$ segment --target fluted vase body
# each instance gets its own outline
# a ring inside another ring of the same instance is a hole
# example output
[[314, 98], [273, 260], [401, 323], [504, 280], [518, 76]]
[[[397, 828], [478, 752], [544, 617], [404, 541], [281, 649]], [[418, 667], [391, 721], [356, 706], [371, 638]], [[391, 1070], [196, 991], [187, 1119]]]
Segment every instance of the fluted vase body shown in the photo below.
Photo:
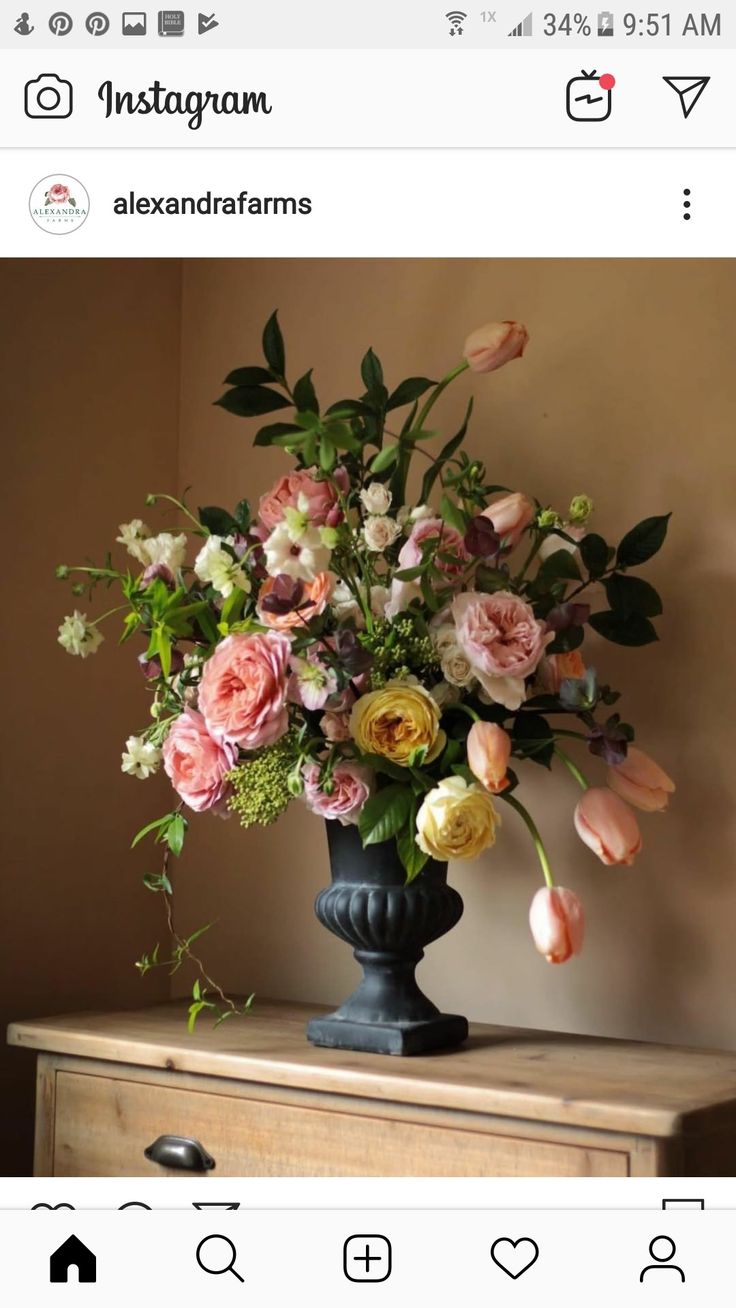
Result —
[[357, 827], [326, 822], [332, 875], [331, 885], [320, 892], [315, 903], [316, 916], [327, 929], [353, 947], [355, 957], [363, 969], [363, 978], [356, 990], [333, 1015], [313, 1019], [308, 1025], [308, 1038], [316, 1045], [377, 1053], [416, 1054], [457, 1045], [467, 1037], [468, 1025], [464, 1017], [444, 1014], [421, 992], [414, 973], [426, 946], [452, 929], [462, 916], [463, 904], [459, 893], [447, 884], [447, 864], [431, 860], [409, 886], [393, 840], [363, 849]]

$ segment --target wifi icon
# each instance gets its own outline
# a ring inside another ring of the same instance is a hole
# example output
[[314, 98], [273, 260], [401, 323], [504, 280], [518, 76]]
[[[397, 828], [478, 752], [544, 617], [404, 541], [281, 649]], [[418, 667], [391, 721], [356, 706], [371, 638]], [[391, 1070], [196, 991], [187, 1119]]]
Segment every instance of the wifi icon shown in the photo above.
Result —
[[467, 18], [467, 13], [460, 11], [449, 11], [446, 16], [450, 23], [450, 35], [454, 37], [456, 35], [463, 36], [463, 24]]

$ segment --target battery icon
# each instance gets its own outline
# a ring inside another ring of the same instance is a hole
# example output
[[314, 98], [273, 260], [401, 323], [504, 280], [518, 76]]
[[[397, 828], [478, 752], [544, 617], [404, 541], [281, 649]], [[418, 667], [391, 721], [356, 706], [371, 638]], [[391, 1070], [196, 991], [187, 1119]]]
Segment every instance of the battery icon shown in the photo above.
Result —
[[614, 16], [612, 12], [608, 11], [603, 11], [598, 14], [597, 27], [597, 33], [598, 37], [614, 37]]

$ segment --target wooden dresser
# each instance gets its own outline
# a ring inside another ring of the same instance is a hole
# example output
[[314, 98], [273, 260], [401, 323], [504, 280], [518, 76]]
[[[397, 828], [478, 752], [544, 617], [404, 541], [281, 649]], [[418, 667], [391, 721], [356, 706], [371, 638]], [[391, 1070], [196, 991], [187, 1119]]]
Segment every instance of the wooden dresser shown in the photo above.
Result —
[[303, 1029], [314, 1008], [260, 1001], [252, 1017], [187, 1034], [185, 1005], [173, 1004], [133, 1012], [85, 1014], [12, 1024], [9, 1043], [38, 1054], [35, 1174], [60, 1176], [183, 1175], [169, 1165], [177, 1150], [158, 1149], [164, 1163], [150, 1161], [145, 1152], [161, 1135], [196, 1139], [214, 1164], [213, 1176], [359, 1175], [576, 1176], [736, 1175], [736, 1055], [491, 1026], [473, 1026], [468, 1045], [453, 1053], [405, 1059], [315, 1049], [306, 1042]]

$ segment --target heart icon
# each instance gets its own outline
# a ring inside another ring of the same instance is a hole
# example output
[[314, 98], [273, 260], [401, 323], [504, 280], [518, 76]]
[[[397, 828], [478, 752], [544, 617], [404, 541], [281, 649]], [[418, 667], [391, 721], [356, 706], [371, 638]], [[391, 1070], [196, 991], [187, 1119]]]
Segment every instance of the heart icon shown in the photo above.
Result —
[[539, 1248], [535, 1241], [528, 1237], [524, 1237], [514, 1240], [507, 1237], [503, 1237], [496, 1240], [491, 1247], [491, 1258], [510, 1278], [515, 1280], [528, 1271], [537, 1260], [539, 1255]]

